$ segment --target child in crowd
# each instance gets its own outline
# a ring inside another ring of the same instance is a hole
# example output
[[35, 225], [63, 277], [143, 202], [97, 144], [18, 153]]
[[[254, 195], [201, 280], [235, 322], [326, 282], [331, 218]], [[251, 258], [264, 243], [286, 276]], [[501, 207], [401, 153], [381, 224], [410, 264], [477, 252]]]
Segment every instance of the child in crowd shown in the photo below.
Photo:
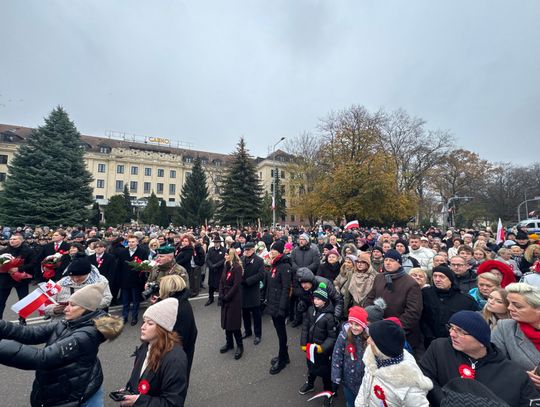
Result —
[[332, 361], [331, 378], [333, 383], [342, 385], [347, 407], [354, 407], [354, 403], [360, 387], [364, 372], [364, 366], [362, 359], [367, 344], [368, 334], [368, 330], [367, 325], [368, 315], [364, 308], [356, 306], [352, 306], [349, 311], [348, 322], [344, 324], [342, 329], [337, 339], [332, 356]]
[[[331, 359], [334, 345], [336, 340], [337, 332], [336, 324], [334, 318], [334, 308], [327, 295], [326, 284], [320, 283], [318, 287], [313, 294], [313, 301], [314, 305], [309, 307], [303, 322], [301, 337], [301, 349], [306, 352], [308, 372], [306, 383], [299, 389], [299, 393], [303, 395], [314, 390], [314, 384], [316, 377], [321, 377], [323, 381], [324, 390], [332, 392], [333, 388], [331, 377]], [[331, 405], [333, 399], [329, 398], [326, 401], [328, 405]]]

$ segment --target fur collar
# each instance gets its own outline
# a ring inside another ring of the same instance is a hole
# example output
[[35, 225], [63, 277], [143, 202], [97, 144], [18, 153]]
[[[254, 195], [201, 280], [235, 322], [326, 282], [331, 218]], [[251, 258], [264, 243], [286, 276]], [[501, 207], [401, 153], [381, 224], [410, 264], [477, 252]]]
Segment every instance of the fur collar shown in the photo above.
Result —
[[363, 358], [366, 370], [374, 377], [388, 383], [397, 388], [404, 387], [416, 387], [426, 391], [432, 390], [433, 385], [430, 379], [423, 375], [414, 358], [409, 352], [404, 351], [404, 360], [400, 364], [378, 368], [374, 355], [370, 346], [367, 345]]

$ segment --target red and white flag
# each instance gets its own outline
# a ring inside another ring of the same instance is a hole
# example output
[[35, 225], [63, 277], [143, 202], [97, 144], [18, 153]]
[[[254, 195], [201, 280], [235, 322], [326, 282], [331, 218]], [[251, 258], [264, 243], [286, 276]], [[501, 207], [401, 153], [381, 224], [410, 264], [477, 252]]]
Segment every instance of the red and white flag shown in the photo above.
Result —
[[496, 244], [502, 243], [505, 239], [505, 233], [504, 231], [502, 222], [500, 218], [499, 217], [498, 224], [496, 239]]
[[355, 228], [359, 228], [360, 226], [358, 220], [353, 220], [349, 222], [345, 225], [345, 230], [347, 230]]
[[317, 346], [316, 344], [308, 343], [306, 345], [306, 358], [313, 363], [315, 363], [315, 354], [317, 350]]
[[11, 309], [21, 317], [26, 318], [32, 314], [32, 313], [48, 304], [56, 303], [52, 297], [61, 290], [61, 286], [51, 280], [46, 283], [40, 283], [36, 289], [28, 295], [13, 305], [12, 305]]

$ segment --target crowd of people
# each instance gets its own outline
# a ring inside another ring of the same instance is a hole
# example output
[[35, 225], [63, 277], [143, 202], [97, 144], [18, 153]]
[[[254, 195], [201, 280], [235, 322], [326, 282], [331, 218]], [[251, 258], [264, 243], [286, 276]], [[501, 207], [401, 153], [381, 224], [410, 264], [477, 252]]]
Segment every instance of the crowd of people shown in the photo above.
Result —
[[[540, 399], [540, 251], [537, 237], [520, 230], [507, 232], [504, 240], [498, 242], [490, 229], [413, 231], [406, 228], [332, 228], [259, 230], [255, 228], [164, 229], [152, 226], [102, 230], [95, 229], [3, 228], [0, 255], [0, 317], [13, 287], [20, 299], [28, 295], [31, 284], [52, 279], [61, 287], [44, 310], [45, 325], [29, 327], [21, 316], [18, 324], [0, 320], [0, 364], [37, 371], [31, 405], [42, 406], [103, 406], [103, 379], [97, 353], [100, 344], [119, 335], [124, 324], [138, 325], [141, 301], [151, 302], [142, 317], [141, 338], [132, 373], [125, 388], [110, 395], [123, 406], [184, 405], [197, 341], [196, 317], [188, 300], [208, 288], [206, 307], [218, 302], [224, 338], [220, 353], [234, 351], [236, 361], [244, 356], [244, 341], [251, 337], [255, 346], [262, 342], [262, 318], [271, 318], [276, 338], [276, 355], [270, 359], [269, 375], [280, 374], [290, 362], [289, 352], [297, 349], [306, 355], [306, 381], [299, 386], [301, 396], [315, 391], [317, 376], [322, 379], [324, 405], [331, 405], [340, 394], [349, 406], [440, 406], [457, 405], [530, 406]], [[111, 304], [122, 306], [122, 317], [111, 317], [107, 312]], [[289, 344], [287, 330], [298, 329], [298, 343]], [[11, 267], [10, 259], [21, 259]], [[44, 349], [30, 346], [45, 343]]]

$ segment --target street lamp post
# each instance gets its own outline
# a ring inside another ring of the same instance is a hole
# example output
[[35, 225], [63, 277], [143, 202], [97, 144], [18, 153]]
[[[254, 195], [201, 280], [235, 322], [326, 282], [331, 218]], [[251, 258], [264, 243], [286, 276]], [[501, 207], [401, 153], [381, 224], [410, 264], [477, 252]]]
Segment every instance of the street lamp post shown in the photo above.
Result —
[[276, 183], [277, 169], [275, 159], [275, 151], [278, 144], [282, 142], [285, 138], [286, 137], [282, 137], [279, 141], [274, 144], [273, 148], [272, 157], [273, 168], [272, 191], [272, 227], [275, 227], [276, 223], [276, 204], [275, 200], [276, 194]]

